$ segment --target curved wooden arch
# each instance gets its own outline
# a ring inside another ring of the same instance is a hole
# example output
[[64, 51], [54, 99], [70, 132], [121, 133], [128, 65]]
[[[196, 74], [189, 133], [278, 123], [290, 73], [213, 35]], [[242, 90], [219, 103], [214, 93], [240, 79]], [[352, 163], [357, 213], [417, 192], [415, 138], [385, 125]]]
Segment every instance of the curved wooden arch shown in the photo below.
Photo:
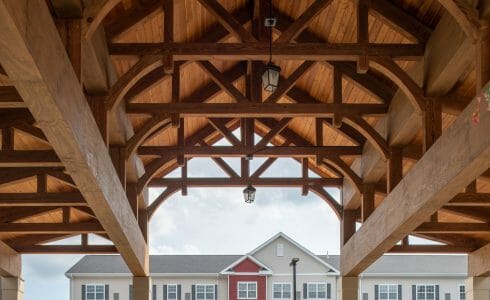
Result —
[[416, 84], [416, 82], [399, 66], [389, 57], [384, 57], [374, 56], [369, 58], [369, 66], [381, 72], [400, 88], [405, 94], [408, 97], [417, 113], [422, 114], [425, 109], [425, 94], [422, 88]]
[[148, 219], [151, 220], [152, 217], [156, 211], [164, 201], [182, 189], [178, 186], [169, 186], [150, 204], [147, 208]]
[[358, 116], [343, 116], [343, 121], [352, 127], [361, 134], [375, 147], [382, 157], [388, 159], [390, 155], [389, 146], [385, 139], [366, 121], [362, 117]]
[[97, 1], [93, 1], [94, 5], [87, 7], [84, 13], [84, 20], [87, 25], [84, 34], [84, 38], [89, 41], [94, 33], [102, 23], [105, 18], [115, 6], [123, 0], [99, 0]]
[[127, 161], [131, 156], [142, 143], [147, 140], [148, 137], [168, 128], [171, 126], [171, 121], [169, 116], [165, 115], [155, 115], [142, 126], [126, 143], [125, 148], [125, 157]]
[[342, 217], [342, 212], [343, 210], [341, 205], [326, 191], [321, 187], [315, 186], [311, 186], [313, 187], [309, 187], [310, 190], [326, 202], [332, 209], [338, 218], [340, 221]]
[[110, 88], [109, 95], [107, 99], [107, 110], [110, 111], [114, 109], [120, 102], [128, 92], [139, 80], [152, 71], [158, 67], [162, 65], [162, 60], [160, 56], [149, 55], [143, 57], [125, 73], [121, 76], [115, 84]]
[[352, 181], [352, 182], [356, 188], [359, 192], [360, 193], [362, 193], [362, 180], [343, 160], [338, 157], [328, 157], [326, 158], [325, 158], [328, 163], [334, 167], [346, 178], [347, 178]]

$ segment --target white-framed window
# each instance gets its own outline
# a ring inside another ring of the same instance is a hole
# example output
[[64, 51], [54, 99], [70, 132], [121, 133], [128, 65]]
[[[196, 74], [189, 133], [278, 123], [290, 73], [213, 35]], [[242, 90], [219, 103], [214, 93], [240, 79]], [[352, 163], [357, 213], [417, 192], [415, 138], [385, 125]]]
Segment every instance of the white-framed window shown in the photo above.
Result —
[[380, 284], [378, 287], [378, 296], [380, 300], [399, 300], [398, 297], [398, 285], [394, 284]]
[[278, 243], [276, 247], [276, 256], [279, 257], [283, 257], [284, 255], [284, 245], [282, 243]]
[[103, 284], [88, 284], [87, 283], [85, 292], [86, 294], [86, 299], [89, 300], [107, 300], [109, 299], [105, 299], [105, 285]]
[[437, 298], [435, 297], [436, 291], [436, 286], [434, 285], [416, 285], [416, 300], [434, 300]]
[[177, 300], [177, 284], [167, 284], [167, 300]]
[[462, 300], [466, 300], [466, 292], [465, 285], [460, 285], [459, 288], [459, 299]]
[[238, 299], [257, 299], [257, 282], [238, 282], [237, 285], [237, 293]]
[[196, 300], [214, 300], [215, 298], [215, 286], [211, 284], [198, 284], [200, 285], [196, 285]]
[[286, 299], [291, 299], [292, 293], [292, 284], [290, 283], [273, 283], [273, 299], [283, 300]]
[[307, 286], [308, 299], [326, 299], [327, 297], [327, 284], [325, 283], [308, 283]]

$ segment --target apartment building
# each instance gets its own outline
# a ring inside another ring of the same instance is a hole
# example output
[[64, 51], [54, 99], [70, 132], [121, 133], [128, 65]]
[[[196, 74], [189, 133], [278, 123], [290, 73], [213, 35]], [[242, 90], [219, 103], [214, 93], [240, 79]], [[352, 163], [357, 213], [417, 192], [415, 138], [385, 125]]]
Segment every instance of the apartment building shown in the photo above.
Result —
[[[241, 255], [154, 255], [150, 257], [150, 270], [152, 281], [152, 300], [293, 300], [293, 277], [290, 263], [293, 258], [299, 258], [297, 265], [297, 299], [320, 300], [331, 300], [340, 299], [338, 282], [339, 278], [339, 255], [316, 255], [283, 233], [279, 233], [247, 254]], [[465, 255], [384, 255], [360, 276], [360, 300], [464, 300], [467, 259]], [[132, 275], [119, 255], [89, 255], [84, 257], [65, 273], [70, 280], [70, 300], [132, 300]]]

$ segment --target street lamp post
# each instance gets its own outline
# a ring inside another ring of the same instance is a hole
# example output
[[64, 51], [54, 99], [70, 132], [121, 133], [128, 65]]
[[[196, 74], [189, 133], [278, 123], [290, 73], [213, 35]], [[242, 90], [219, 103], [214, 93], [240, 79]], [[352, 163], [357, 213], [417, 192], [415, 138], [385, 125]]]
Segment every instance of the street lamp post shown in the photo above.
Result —
[[297, 300], [296, 297], [297, 292], [296, 281], [296, 265], [299, 260], [299, 258], [293, 258], [290, 264], [293, 268], [293, 300]]

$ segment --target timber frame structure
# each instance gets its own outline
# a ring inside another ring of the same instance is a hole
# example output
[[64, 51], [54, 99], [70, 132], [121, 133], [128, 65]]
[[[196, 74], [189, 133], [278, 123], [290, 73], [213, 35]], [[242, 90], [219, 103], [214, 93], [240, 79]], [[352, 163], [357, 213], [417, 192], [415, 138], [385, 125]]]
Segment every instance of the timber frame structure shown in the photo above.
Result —
[[[313, 0], [281, 1], [249, 0], [0, 0], [0, 276], [20, 277], [20, 253], [120, 253], [134, 275], [136, 299], [149, 299], [148, 222], [162, 203], [177, 191], [185, 195], [191, 187], [257, 186], [302, 188], [302, 194], [315, 193], [331, 207], [341, 222], [341, 250], [342, 294], [345, 299], [357, 299], [357, 276], [384, 253], [469, 253], [469, 276], [489, 276], [490, 267], [490, 117], [483, 94], [489, 91], [490, 55], [488, 25], [490, 17], [490, 0], [383, 0]], [[278, 22], [273, 31], [272, 53], [274, 62], [282, 67], [279, 89], [270, 94], [263, 91], [260, 78], [269, 54], [269, 33], [263, 21], [271, 9]], [[195, 157], [210, 157], [228, 176], [221, 178], [189, 178], [187, 161]], [[302, 177], [263, 178], [264, 172], [280, 157], [294, 158], [302, 167]], [[80, 234], [80, 245], [48, 245], [47, 243]], [[113, 245], [92, 245], [88, 239], [89, 232], [111, 240]], [[409, 235], [437, 241], [440, 245], [411, 245]], [[155, 201], [148, 203], [148, 187], [165, 187]], [[222, 157], [240, 157], [240, 171], [233, 169]], [[325, 188], [334, 186], [342, 190], [341, 202], [336, 201]], [[254, 156], [267, 158], [256, 171], [249, 166]], [[181, 178], [164, 177], [177, 168], [181, 168]], [[223, 139], [229, 146], [213, 145]], [[310, 170], [320, 177], [308, 177]], [[356, 221], [362, 224], [356, 232]]]

